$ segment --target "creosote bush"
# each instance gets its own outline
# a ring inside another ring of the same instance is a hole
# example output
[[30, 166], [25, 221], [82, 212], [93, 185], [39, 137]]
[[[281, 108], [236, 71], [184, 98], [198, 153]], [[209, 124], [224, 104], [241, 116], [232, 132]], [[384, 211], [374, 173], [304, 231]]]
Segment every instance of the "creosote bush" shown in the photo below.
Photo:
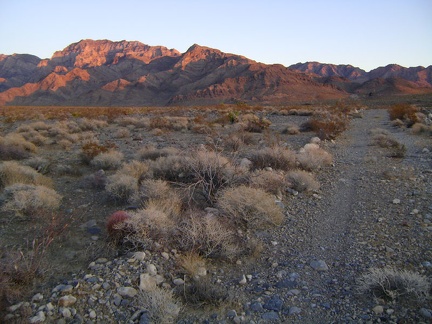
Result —
[[395, 300], [409, 303], [423, 301], [429, 298], [431, 284], [427, 277], [426, 277], [414, 272], [406, 270], [399, 270], [391, 268], [373, 268], [359, 278], [358, 283], [358, 289], [360, 293], [370, 293], [379, 298], [383, 298], [389, 300]]
[[101, 153], [96, 156], [91, 160], [90, 164], [94, 167], [98, 169], [109, 170], [113, 170], [118, 169], [121, 165], [124, 157], [123, 153], [116, 151], [111, 150], [107, 152]]
[[6, 162], [0, 163], [0, 188], [12, 185], [17, 183], [26, 184], [38, 185], [42, 185], [46, 187], [52, 187], [53, 184], [51, 179], [39, 173], [34, 169], [28, 166], [22, 165], [14, 161], [8, 161]]
[[145, 309], [148, 313], [149, 320], [153, 323], [174, 323], [179, 314], [181, 310], [182, 306], [180, 302], [174, 295], [172, 291], [155, 285], [149, 290], [140, 292], [136, 301], [138, 309]]
[[276, 204], [274, 196], [258, 188], [253, 188], [242, 185], [238, 187], [228, 188], [222, 191], [217, 200], [217, 204], [222, 211], [231, 219], [240, 226], [252, 230], [265, 228], [271, 226], [281, 225], [284, 219], [283, 210]]
[[388, 110], [390, 120], [394, 120], [398, 119], [404, 122], [404, 124], [408, 127], [410, 127], [417, 122], [419, 122], [419, 119], [417, 115], [418, 109], [414, 106], [409, 104], [401, 103], [400, 104], [396, 104], [390, 107]]
[[0, 160], [21, 160], [30, 157], [32, 153], [36, 152], [36, 146], [32, 143], [28, 141], [20, 134], [15, 133], [11, 133], [3, 137], [0, 135]]
[[110, 197], [114, 199], [118, 203], [125, 203], [129, 201], [134, 197], [135, 197], [138, 191], [138, 181], [134, 176], [126, 175], [121, 173], [117, 173], [107, 178], [107, 183], [105, 188]]
[[320, 146], [316, 144], [310, 143], [304, 146], [299, 152], [297, 156], [297, 160], [301, 168], [310, 171], [321, 169], [323, 167], [331, 165], [333, 161], [332, 155], [323, 149], [319, 147]]

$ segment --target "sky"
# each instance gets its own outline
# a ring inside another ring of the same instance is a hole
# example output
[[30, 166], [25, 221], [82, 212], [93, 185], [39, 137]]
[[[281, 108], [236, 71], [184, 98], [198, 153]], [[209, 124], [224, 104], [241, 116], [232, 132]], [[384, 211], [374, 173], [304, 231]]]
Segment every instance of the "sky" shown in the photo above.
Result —
[[300, 62], [315, 61], [334, 64], [350, 64], [368, 71], [372, 69], [394, 63], [407, 67], [432, 65], [432, 0], [251, 0], [160, 0], [156, 1], [138, 0], [76, 0], [72, 1], [52, 0], [0, 0], [0, 54], [24, 53], [36, 55], [41, 58], [50, 58], [54, 52], [83, 39], [99, 39], [139, 41], [149, 45], [161, 45], [184, 52], [195, 43], [200, 45], [218, 49], [224, 52], [242, 55], [259, 62], [270, 64], [276, 63], [288, 66]]

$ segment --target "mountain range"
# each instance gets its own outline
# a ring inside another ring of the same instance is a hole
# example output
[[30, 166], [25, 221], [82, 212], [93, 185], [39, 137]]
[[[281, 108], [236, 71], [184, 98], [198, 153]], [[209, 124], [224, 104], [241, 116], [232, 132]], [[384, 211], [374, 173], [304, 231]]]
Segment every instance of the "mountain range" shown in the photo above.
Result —
[[71, 105], [108, 106], [135, 106], [194, 105], [244, 101], [268, 104], [342, 98], [352, 96], [375, 96], [432, 93], [432, 66], [407, 68], [393, 64], [378, 68], [368, 72], [350, 65], [338, 65], [313, 62], [299, 63], [288, 67], [278, 64], [271, 65], [260, 63], [239, 55], [225, 53], [218, 50], [194, 44], [184, 53], [161, 46], [151, 46], [135, 41], [83, 40], [68, 46], [63, 50], [55, 52], [50, 59], [41, 59], [34, 55], [26, 54], [0, 55], [0, 105]]

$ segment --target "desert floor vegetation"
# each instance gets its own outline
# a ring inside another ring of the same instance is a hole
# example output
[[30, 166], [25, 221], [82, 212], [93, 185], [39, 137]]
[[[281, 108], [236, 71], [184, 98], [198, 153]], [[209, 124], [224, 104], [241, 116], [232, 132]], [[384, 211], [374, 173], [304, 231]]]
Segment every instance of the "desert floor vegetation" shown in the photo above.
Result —
[[[272, 249], [279, 246], [277, 234], [292, 232], [308, 213], [292, 213], [300, 200], [312, 209], [326, 193], [322, 188], [329, 188], [328, 178], [339, 166], [335, 151], [354, 115], [362, 115], [360, 104], [336, 102], [280, 107], [258, 107], [242, 104], [187, 108], [124, 108], [44, 107], [34, 108], [18, 107], [2, 108], [0, 118], [0, 250], [4, 262], [0, 269], [0, 292], [2, 316], [11, 312], [6, 308], [32, 296], [34, 285], [48, 287], [48, 278], [55, 281], [88, 268], [101, 271], [105, 264], [121, 269], [120, 261], [91, 261], [101, 259], [127, 258], [127, 267], [135, 267], [136, 277], [118, 279], [125, 286], [140, 290], [129, 304], [141, 318], [156, 322], [176, 322], [204, 309], [216, 312], [237, 307], [246, 293], [243, 289], [238, 299], [229, 292], [232, 287], [244, 287], [253, 282], [257, 292], [270, 291], [290, 274], [277, 263]], [[385, 150], [389, 156], [404, 157], [406, 148], [388, 129], [365, 131], [370, 138], [370, 147]], [[427, 133], [427, 119], [418, 119], [411, 125], [405, 121], [413, 116], [410, 109], [403, 115], [396, 110], [388, 117], [399, 119], [415, 133]], [[259, 282], [257, 264], [279, 271], [273, 282], [267, 286]], [[366, 284], [366, 279], [382, 280], [363, 276], [362, 293], [377, 294], [375, 286]], [[149, 281], [140, 288], [139, 271], [147, 273]], [[137, 262], [134, 253], [144, 253], [147, 261]], [[286, 255], [297, 253], [287, 246], [282, 248]], [[59, 319], [63, 314], [52, 313], [50, 319]], [[76, 311], [90, 312], [83, 306], [76, 306]], [[16, 320], [25, 316], [14, 314]], [[156, 265], [157, 271], [149, 265]]]

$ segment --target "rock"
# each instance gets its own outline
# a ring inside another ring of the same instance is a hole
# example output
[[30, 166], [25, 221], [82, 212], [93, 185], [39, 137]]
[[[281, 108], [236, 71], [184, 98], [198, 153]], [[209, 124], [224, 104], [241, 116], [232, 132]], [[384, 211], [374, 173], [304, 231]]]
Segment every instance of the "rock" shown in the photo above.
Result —
[[282, 299], [279, 296], [275, 295], [271, 297], [263, 306], [264, 309], [271, 310], [279, 312], [282, 309], [283, 303]]
[[151, 322], [151, 320], [148, 312], [146, 311], [144, 311], [141, 316], [139, 322], [139, 324], [150, 324]]
[[207, 269], [204, 267], [198, 267], [197, 271], [196, 271], [195, 275], [199, 277], [203, 277], [207, 275]]
[[372, 310], [374, 313], [378, 315], [383, 313], [384, 311], [384, 310], [383, 306], [379, 305], [375, 306]]
[[289, 311], [289, 315], [299, 314], [301, 313], [301, 309], [297, 307], [293, 306], [291, 307], [290, 307]]
[[242, 275], [242, 276], [239, 282], [240, 285], [245, 285], [247, 283], [247, 279], [245, 275]]
[[277, 288], [286, 288], [290, 289], [297, 288], [298, 284], [297, 281], [290, 278], [286, 279], [285, 279], [276, 283], [275, 286]]
[[139, 289], [142, 291], [149, 291], [153, 290], [156, 285], [157, 285], [156, 280], [156, 278], [151, 276], [147, 273], [144, 273], [140, 275], [140, 282]]
[[118, 294], [114, 294], [113, 302], [115, 304], [113, 305], [120, 306], [122, 299], [122, 297]]
[[73, 296], [71, 295], [67, 295], [62, 297], [61, 297], [58, 302], [59, 306], [63, 307], [67, 307], [72, 305], [76, 303], [77, 299]]
[[261, 318], [266, 321], [275, 321], [279, 320], [279, 316], [277, 312], [273, 311], [269, 311], [271, 312], [267, 312], [262, 315]]
[[310, 265], [314, 270], [319, 271], [328, 271], [329, 269], [325, 261], [321, 260], [316, 260], [318, 261], [312, 261], [310, 264]]
[[43, 295], [40, 293], [35, 294], [32, 298], [32, 302], [41, 302], [39, 301], [43, 300]]
[[50, 301], [49, 303], [45, 305], [45, 308], [47, 312], [50, 312], [54, 310], [54, 306]]
[[423, 317], [428, 319], [432, 319], [432, 310], [424, 308], [422, 308], [419, 310], [419, 314]]
[[229, 310], [227, 313], [227, 317], [229, 318], [233, 318], [237, 316], [237, 312], [234, 310]]
[[177, 286], [184, 285], [184, 280], [180, 278], [177, 278], [173, 280], [173, 284]]
[[46, 318], [45, 313], [43, 311], [39, 311], [35, 316], [30, 318], [29, 321], [31, 323], [41, 323], [45, 322]]
[[264, 310], [264, 309], [261, 303], [256, 301], [251, 304], [249, 308], [254, 312], [263, 312]]
[[131, 287], [119, 287], [117, 290], [117, 292], [120, 296], [128, 298], [133, 298], [138, 292], [135, 288]]
[[249, 170], [252, 164], [252, 161], [248, 160], [250, 159], [244, 158], [240, 161], [239, 167], [240, 166], [242, 168]]
[[170, 258], [169, 254], [166, 252], [162, 252], [161, 255], [164, 259], [169, 260]]
[[310, 143], [315, 144], [320, 144], [321, 140], [319, 137], [313, 137], [312, 139], [311, 137]]
[[75, 288], [71, 285], [67, 285], [61, 284], [59, 285], [58, 285], [51, 291], [53, 292], [57, 292], [66, 293], [64, 294], [72, 292], [73, 288]]
[[89, 315], [89, 316], [91, 319], [95, 319], [97, 316], [95, 311], [94, 310], [90, 310]]
[[9, 307], [8, 306], [8, 311], [13, 313], [14, 312], [20, 308], [23, 304], [23, 302], [20, 302], [20, 303], [13, 305]]
[[207, 214], [210, 214], [214, 216], [219, 216], [220, 212], [217, 208], [207, 207], [204, 209]]
[[69, 318], [73, 315], [72, 314], [69, 308], [65, 307], [60, 307], [59, 309], [59, 313], [65, 318]]
[[400, 204], [401, 200], [400, 202], [400, 199], [395, 199], [391, 202], [394, 204]]
[[137, 252], [135, 252], [133, 256], [133, 258], [139, 261], [143, 261], [144, 260], [146, 256], [145, 252], [139, 251]]
[[154, 276], [157, 275], [157, 269], [155, 265], [153, 264], [148, 264], [147, 267], [147, 271], [150, 275]]

